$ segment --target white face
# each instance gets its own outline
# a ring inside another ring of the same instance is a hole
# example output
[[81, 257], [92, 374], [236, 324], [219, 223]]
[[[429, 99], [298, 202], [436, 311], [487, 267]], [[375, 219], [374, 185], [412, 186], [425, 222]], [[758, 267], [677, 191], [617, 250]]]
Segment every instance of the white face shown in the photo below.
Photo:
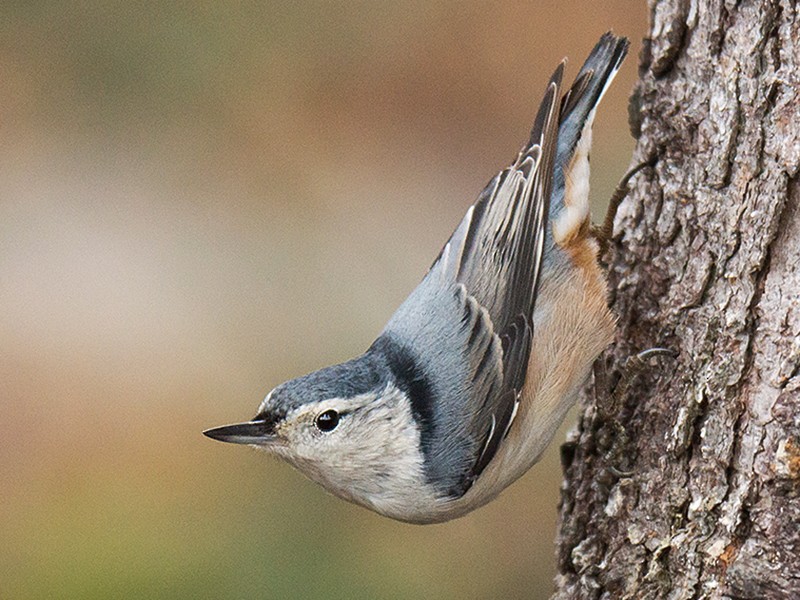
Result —
[[[424, 501], [433, 501], [433, 495], [425, 481], [422, 455], [419, 449], [419, 432], [411, 413], [409, 401], [401, 391], [391, 386], [383, 390], [350, 398], [333, 398], [305, 405], [290, 412], [276, 427], [277, 441], [266, 448], [295, 466], [309, 477], [336, 495], [385, 513], [396, 514]], [[268, 406], [270, 397], [263, 403]]]

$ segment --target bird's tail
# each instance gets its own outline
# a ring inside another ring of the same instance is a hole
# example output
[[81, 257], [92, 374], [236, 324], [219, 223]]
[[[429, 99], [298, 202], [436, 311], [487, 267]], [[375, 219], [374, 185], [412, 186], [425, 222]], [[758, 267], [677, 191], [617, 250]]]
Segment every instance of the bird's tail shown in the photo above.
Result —
[[572, 85], [562, 98], [556, 155], [555, 159], [550, 207], [550, 215], [554, 225], [554, 237], [556, 242], [563, 241], [578, 232], [588, 230], [589, 209], [588, 204], [588, 183], [589, 173], [588, 156], [591, 143], [591, 129], [595, 110], [618, 70], [628, 51], [629, 43], [626, 38], [618, 37], [609, 32], [603, 35], [589, 55]]

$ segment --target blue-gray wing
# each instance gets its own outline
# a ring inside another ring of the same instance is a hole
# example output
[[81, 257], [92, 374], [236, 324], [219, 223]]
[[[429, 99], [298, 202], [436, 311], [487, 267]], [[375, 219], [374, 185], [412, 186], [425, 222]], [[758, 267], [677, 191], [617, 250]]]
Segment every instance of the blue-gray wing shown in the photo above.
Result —
[[498, 447], [514, 421], [529, 362], [533, 332], [533, 314], [545, 248], [554, 248], [547, 226], [551, 201], [555, 213], [563, 209], [564, 168], [571, 158], [580, 132], [627, 51], [627, 41], [607, 33], [593, 49], [571, 88], [561, 97], [561, 86], [564, 64], [559, 66], [551, 78], [532, 129], [529, 144], [523, 148], [514, 163], [491, 180], [444, 247], [424, 279], [395, 314], [374, 347], [390, 357], [389, 364], [395, 366], [395, 380], [410, 396], [413, 413], [419, 424], [428, 478], [446, 496], [460, 497], [495, 456]]
[[[472, 483], [489, 463], [512, 423], [518, 408], [519, 396], [525, 382], [533, 334], [532, 318], [543, 255], [560, 116], [561, 95], [560, 89], [564, 66], [562, 62], [552, 76], [533, 127], [529, 144], [512, 165], [496, 176], [470, 210], [443, 250], [439, 262], [442, 277], [463, 286], [471, 326], [466, 351], [471, 366], [472, 393], [470, 400], [478, 409], [471, 417], [471, 435], [481, 443], [465, 483]], [[493, 339], [488, 352], [478, 341], [485, 337]]]
[[429, 480], [439, 486], [443, 495], [457, 497], [463, 494], [490, 461], [513, 420], [526, 373], [532, 338], [532, 314], [541, 264], [558, 129], [563, 63], [552, 76], [532, 131], [532, 143], [523, 148], [515, 162], [491, 181], [449, 240], [425, 278], [394, 315], [374, 347], [391, 356], [389, 363], [406, 366], [395, 377], [408, 393], [421, 431], [421, 443], [429, 471]]

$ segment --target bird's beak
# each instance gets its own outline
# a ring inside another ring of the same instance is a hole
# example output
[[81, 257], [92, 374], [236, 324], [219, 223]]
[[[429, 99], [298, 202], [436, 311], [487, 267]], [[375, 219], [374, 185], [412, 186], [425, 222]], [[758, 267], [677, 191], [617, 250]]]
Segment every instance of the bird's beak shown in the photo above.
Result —
[[266, 445], [276, 439], [273, 423], [267, 420], [253, 420], [248, 422], [229, 425], [214, 428], [203, 431], [203, 434], [215, 440], [232, 443], [243, 444]]

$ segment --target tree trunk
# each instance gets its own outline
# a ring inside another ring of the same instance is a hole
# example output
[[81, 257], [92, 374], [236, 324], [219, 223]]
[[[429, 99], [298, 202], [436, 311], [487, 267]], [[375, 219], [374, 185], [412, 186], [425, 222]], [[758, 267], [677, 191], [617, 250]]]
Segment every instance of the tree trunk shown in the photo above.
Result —
[[[654, 167], [639, 172], [618, 216], [615, 241], [608, 253], [612, 305], [619, 319], [617, 342], [602, 359], [606, 373], [619, 373], [627, 357], [649, 347], [666, 346], [680, 353], [647, 369], [623, 395], [617, 416], [629, 435], [615, 437], [624, 445], [623, 464], [615, 465], [609, 447], [615, 436], [610, 420], [602, 421], [592, 402], [587, 401], [578, 427], [563, 450], [565, 471], [557, 548], [557, 598], [800, 598], [800, 177], [800, 19], [796, 0], [652, 0], [651, 27], [640, 61], [640, 77], [632, 103], [632, 127], [638, 137], [634, 163], [654, 157]], [[613, 376], [589, 392], [607, 401]]]

